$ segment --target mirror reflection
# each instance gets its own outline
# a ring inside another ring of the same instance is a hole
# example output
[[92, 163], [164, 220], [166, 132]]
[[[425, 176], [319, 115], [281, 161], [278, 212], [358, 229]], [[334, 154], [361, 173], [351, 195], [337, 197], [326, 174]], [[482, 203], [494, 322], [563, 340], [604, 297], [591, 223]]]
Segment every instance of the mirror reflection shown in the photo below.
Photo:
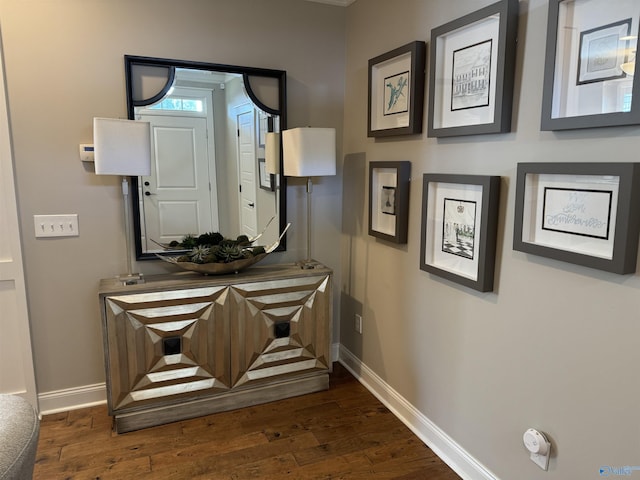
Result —
[[[285, 72], [279, 71], [126, 56], [126, 62], [129, 118], [150, 122], [152, 135], [152, 167], [150, 176], [139, 177], [132, 187], [137, 258], [154, 258], [154, 254], [163, 252], [173, 242], [179, 242], [188, 234], [197, 235], [209, 232], [219, 232], [231, 239], [243, 234], [251, 238], [263, 233], [257, 244], [267, 245], [276, 241], [286, 222], [283, 178], [278, 172], [267, 171], [266, 153], [267, 132], [279, 132], [285, 126]], [[284, 250], [284, 241], [279, 248]]]

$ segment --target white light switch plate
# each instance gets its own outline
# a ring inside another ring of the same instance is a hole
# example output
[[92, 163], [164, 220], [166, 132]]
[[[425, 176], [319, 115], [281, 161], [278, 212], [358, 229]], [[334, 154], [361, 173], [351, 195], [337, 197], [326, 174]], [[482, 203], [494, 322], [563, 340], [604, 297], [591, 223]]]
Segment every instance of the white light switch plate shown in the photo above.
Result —
[[34, 219], [35, 237], [54, 237], [79, 236], [78, 223], [78, 214], [65, 214], [63, 215], [34, 215]]

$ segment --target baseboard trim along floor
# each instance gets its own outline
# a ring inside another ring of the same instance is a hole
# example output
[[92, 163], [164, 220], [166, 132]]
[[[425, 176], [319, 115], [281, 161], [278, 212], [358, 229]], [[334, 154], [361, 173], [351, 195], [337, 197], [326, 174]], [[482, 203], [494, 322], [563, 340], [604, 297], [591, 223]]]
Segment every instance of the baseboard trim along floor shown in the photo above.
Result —
[[[332, 344], [332, 356], [334, 361], [339, 361], [374, 395], [388, 408], [430, 448], [461, 477], [466, 480], [499, 480], [495, 475], [469, 454], [435, 424], [419, 411], [347, 349], [343, 345]], [[88, 407], [106, 403], [106, 386], [103, 382], [97, 384], [43, 393], [38, 395], [39, 406], [41, 415], [45, 415]]]
[[469, 454], [435, 424], [413, 406], [373, 371], [364, 364], [344, 346], [340, 344], [339, 362], [343, 365], [376, 397], [437, 455], [459, 475], [466, 480], [499, 480], [495, 475]]
[[48, 392], [46, 392], [38, 395], [39, 410], [41, 415], [47, 415], [65, 411], [80, 409], [106, 403], [106, 383], [99, 383], [97, 384]]

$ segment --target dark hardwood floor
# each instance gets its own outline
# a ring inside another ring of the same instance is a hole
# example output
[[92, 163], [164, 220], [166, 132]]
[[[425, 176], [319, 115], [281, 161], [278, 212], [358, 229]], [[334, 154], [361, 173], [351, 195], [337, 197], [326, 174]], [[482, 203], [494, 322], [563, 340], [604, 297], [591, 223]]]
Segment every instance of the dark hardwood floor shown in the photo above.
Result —
[[106, 405], [45, 416], [42, 421], [34, 480], [80, 479], [139, 479], [226, 479], [230, 480], [253, 479], [386, 479], [407, 480], [411, 479], [456, 480], [460, 478], [428, 448], [342, 366], [336, 362], [331, 378], [331, 388], [327, 391], [119, 435], [113, 433]]

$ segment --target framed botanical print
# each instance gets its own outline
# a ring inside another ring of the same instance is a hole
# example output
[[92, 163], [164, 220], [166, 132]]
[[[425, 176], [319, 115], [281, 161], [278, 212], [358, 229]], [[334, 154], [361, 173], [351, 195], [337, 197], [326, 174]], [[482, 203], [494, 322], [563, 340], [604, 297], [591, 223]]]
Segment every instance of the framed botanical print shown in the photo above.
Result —
[[415, 41], [369, 60], [368, 95], [369, 99], [368, 120], [368, 137], [376, 137], [422, 133], [423, 102], [424, 100], [425, 64], [426, 47], [425, 42]]
[[518, 0], [503, 0], [497, 3], [436, 28], [431, 31], [428, 130], [429, 137], [441, 137], [505, 132], [510, 131], [518, 15]]

